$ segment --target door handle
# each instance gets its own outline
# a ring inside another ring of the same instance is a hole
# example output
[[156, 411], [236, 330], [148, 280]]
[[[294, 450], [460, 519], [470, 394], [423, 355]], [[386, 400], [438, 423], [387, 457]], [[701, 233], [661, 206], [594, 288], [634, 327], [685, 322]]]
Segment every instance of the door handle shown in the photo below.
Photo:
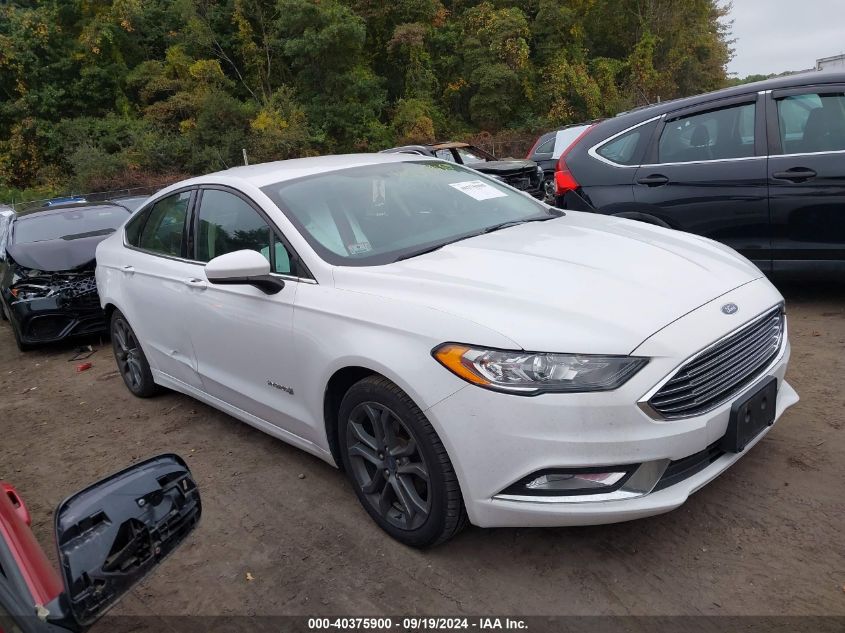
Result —
[[184, 281], [185, 285], [198, 290], [206, 290], [207, 284], [205, 280], [198, 278], [190, 278], [185, 280]]
[[669, 178], [661, 174], [653, 174], [636, 180], [637, 183], [651, 187], [661, 186], [666, 184], [669, 182]]
[[792, 181], [793, 182], [802, 182], [814, 178], [817, 174], [816, 170], [802, 167], [796, 167], [785, 171], [774, 172], [771, 176], [775, 179]]
[[131, 274], [135, 272], [135, 270], [133, 266], [129, 265], [123, 265], [121, 268], [124, 273]]

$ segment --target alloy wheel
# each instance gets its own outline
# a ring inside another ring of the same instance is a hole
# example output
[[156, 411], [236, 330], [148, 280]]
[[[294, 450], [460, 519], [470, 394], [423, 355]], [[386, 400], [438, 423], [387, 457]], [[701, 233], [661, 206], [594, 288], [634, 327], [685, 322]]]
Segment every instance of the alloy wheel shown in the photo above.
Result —
[[112, 329], [112, 337], [115, 344], [115, 355], [119, 370], [130, 389], [136, 391], [140, 389], [143, 381], [143, 369], [140, 354], [140, 348], [134, 333], [125, 320], [119, 318], [114, 321]]
[[346, 448], [354, 480], [361, 490], [366, 500], [378, 514], [393, 526], [406, 530], [415, 530], [425, 523], [431, 511], [431, 494], [429, 470], [418, 443], [408, 426], [390, 409], [382, 404], [374, 402], [364, 402], [355, 407], [349, 415], [346, 437]]

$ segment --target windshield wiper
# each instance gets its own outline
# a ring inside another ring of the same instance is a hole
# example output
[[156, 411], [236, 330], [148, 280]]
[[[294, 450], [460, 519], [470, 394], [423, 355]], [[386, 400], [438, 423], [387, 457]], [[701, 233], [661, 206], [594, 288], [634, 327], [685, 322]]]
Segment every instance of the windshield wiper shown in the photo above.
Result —
[[551, 215], [504, 222], [488, 227], [480, 231], [466, 235], [458, 237], [454, 239], [439, 243], [424, 249], [415, 251], [401, 256], [395, 259], [394, 262], [402, 261], [424, 254], [436, 251], [447, 245], [509, 227], [531, 222], [545, 221], [561, 217], [565, 214], [561, 211], [554, 213], [555, 210], [550, 210]]
[[561, 217], [560, 215], [550, 215], [548, 216], [536, 217], [518, 220], [514, 220], [500, 223], [486, 228], [481, 231], [477, 235], [485, 234], [526, 223], [545, 221]]
[[453, 240], [439, 243], [427, 248], [420, 250], [414, 251], [410, 253], [397, 257], [393, 263], [405, 260], [424, 254], [433, 252], [440, 249], [446, 245], [460, 240], [465, 238], [460, 238]]

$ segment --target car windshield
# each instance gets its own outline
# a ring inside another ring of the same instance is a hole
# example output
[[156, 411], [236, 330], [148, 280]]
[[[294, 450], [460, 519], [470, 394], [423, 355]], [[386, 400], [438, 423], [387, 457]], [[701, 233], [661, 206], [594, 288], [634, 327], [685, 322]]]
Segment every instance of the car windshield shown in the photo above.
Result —
[[128, 218], [129, 212], [124, 208], [104, 205], [90, 207], [70, 208], [59, 213], [49, 212], [20, 217], [16, 222], [14, 228], [14, 243], [19, 244], [60, 239], [71, 239], [112, 232]]
[[452, 242], [516, 223], [554, 218], [560, 214], [533, 199], [483, 175], [455, 164], [437, 161], [380, 164], [350, 168], [270, 185], [262, 189], [280, 208], [324, 260], [336, 265], [361, 266], [385, 264], [426, 252]]

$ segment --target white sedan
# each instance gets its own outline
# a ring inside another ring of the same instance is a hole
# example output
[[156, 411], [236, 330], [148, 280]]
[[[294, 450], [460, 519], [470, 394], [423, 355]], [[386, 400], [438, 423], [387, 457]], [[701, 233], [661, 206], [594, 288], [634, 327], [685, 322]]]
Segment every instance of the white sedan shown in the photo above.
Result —
[[479, 526], [553, 526], [617, 522], [670, 511], [732, 464], [764, 435], [798, 396], [784, 379], [789, 353], [782, 296], [755, 266], [728, 248], [704, 238], [607, 216], [555, 210], [490, 178], [456, 164], [411, 155], [371, 154], [300, 159], [233, 169], [181, 182], [156, 194], [97, 250], [97, 283], [109, 319], [116, 358], [127, 387], [137, 396], [151, 396], [160, 385], [187, 394], [344, 469], [365, 510], [391, 536], [416, 547], [450, 539], [468, 521]]

